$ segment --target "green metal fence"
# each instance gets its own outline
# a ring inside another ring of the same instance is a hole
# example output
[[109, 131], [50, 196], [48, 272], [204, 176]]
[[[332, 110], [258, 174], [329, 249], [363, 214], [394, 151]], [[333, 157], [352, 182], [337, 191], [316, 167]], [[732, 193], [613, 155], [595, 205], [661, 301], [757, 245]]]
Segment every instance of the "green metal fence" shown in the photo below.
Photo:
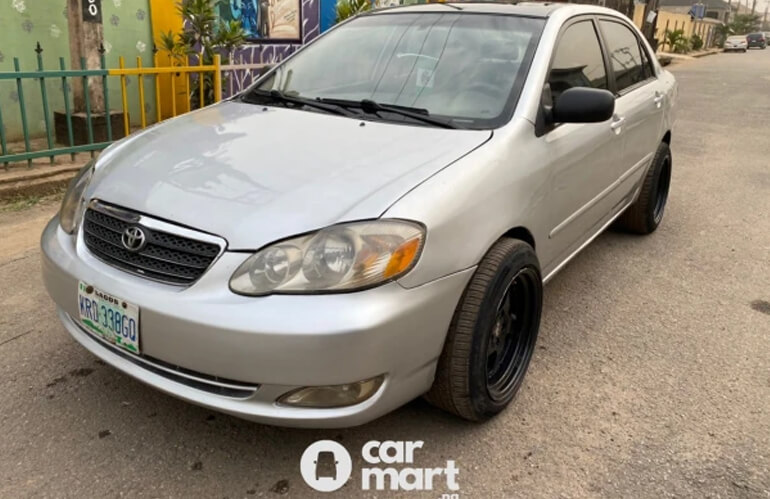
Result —
[[[3, 122], [3, 113], [7, 114], [9, 110], [0, 109], [0, 161], [6, 169], [11, 162], [26, 161], [30, 167], [33, 159], [49, 157], [52, 164], [55, 156], [70, 154], [74, 160], [74, 153], [89, 152], [93, 156], [94, 152], [105, 148], [113, 141], [113, 134], [109, 106], [108, 71], [106, 67], [104, 47], [100, 47], [100, 69], [67, 69], [63, 56], [59, 60], [59, 70], [44, 69], [42, 54], [43, 50], [38, 42], [35, 50], [37, 54], [37, 71], [21, 71], [18, 57], [13, 57], [14, 71], [0, 72], [0, 82], [15, 80], [24, 145], [24, 152], [16, 153], [10, 152]], [[39, 80], [44, 118], [47, 149], [33, 151], [31, 146], [26, 102], [23, 82], [31, 80]], [[68, 144], [63, 147], [56, 147], [50, 111], [48, 93], [45, 82], [46, 79], [61, 79], [67, 128]], [[92, 109], [88, 89], [88, 78], [100, 78], [104, 90], [107, 142], [94, 142]], [[88, 139], [86, 144], [76, 145], [73, 132], [73, 114], [70, 98], [68, 79], [80, 78], [82, 83]], [[80, 62], [81, 68], [86, 68], [86, 61], [83, 57]]]

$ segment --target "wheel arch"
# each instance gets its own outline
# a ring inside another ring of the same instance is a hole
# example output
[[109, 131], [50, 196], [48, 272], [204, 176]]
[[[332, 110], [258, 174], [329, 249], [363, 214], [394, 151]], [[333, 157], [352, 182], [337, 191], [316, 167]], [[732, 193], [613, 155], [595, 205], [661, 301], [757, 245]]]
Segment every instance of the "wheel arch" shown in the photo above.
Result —
[[[521, 240], [529, 244], [535, 251], [537, 250], [536, 241], [531, 231], [523, 226], [517, 226], [510, 229], [501, 236], [504, 237]], [[495, 241], [493, 245], [497, 242]]]

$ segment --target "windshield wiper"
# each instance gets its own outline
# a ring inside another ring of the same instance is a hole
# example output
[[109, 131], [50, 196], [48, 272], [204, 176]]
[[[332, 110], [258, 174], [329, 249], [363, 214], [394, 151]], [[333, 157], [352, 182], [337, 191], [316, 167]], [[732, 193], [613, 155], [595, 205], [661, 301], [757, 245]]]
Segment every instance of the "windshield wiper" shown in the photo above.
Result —
[[427, 109], [396, 105], [379, 103], [370, 99], [356, 100], [352, 100], [329, 98], [317, 98], [317, 102], [345, 107], [357, 108], [361, 109], [364, 113], [377, 115], [381, 112], [387, 112], [400, 115], [406, 117], [429, 124], [445, 128], [454, 129], [460, 128], [450, 120], [452, 119], [447, 119], [431, 116]]
[[[350, 117], [357, 117], [357, 114], [350, 111], [339, 105], [322, 103], [315, 99], [309, 99], [296, 96], [288, 95], [276, 89], [268, 90], [255, 89], [243, 95], [242, 100], [249, 103], [262, 103], [262, 99], [267, 99], [274, 102], [292, 103], [297, 105], [310, 107], [339, 115]], [[252, 97], [259, 97], [260, 102], [255, 102]]]

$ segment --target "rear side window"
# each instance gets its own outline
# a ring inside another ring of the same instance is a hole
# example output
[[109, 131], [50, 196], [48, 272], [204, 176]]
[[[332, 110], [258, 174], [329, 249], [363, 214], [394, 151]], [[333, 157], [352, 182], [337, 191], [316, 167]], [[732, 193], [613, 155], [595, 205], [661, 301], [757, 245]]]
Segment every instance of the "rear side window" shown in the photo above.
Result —
[[650, 77], [649, 65], [645, 65], [638, 39], [631, 29], [621, 23], [604, 20], [600, 21], [617, 87], [618, 92], [644, 81]]
[[592, 22], [587, 20], [575, 23], [566, 28], [559, 41], [554, 56], [548, 80], [554, 101], [564, 91], [573, 87], [589, 87], [603, 89], [608, 89], [607, 76], [603, 58], [597, 35]]

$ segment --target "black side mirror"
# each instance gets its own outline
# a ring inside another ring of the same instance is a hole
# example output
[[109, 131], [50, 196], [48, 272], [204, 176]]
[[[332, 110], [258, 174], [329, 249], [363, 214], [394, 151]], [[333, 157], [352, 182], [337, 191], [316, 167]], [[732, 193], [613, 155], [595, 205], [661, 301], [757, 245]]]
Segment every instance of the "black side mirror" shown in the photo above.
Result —
[[562, 92], [558, 97], [551, 111], [551, 122], [556, 123], [596, 123], [605, 121], [610, 119], [614, 113], [615, 101], [614, 95], [606, 90], [583, 87], [572, 87]]

